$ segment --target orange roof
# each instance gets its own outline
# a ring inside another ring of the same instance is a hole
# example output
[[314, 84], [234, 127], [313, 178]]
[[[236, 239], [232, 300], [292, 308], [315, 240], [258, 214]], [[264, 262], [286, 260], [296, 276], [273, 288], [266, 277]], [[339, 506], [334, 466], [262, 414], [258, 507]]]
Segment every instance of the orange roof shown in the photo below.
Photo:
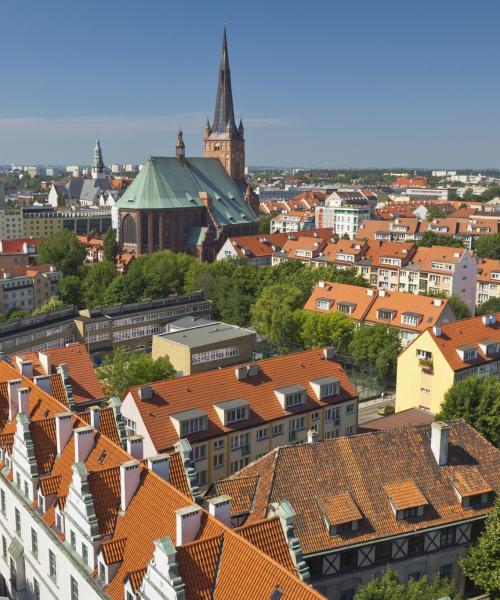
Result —
[[296, 239], [288, 239], [283, 246], [282, 252], [287, 253], [290, 258], [305, 258], [301, 255], [297, 252], [304, 251], [310, 251], [312, 257], [316, 256], [327, 246], [327, 241], [323, 238], [301, 236]]
[[264, 234], [249, 236], [237, 236], [229, 238], [236, 253], [242, 258], [255, 258], [269, 256], [281, 248], [288, 238], [288, 234], [284, 233], [274, 233], [272, 234]]
[[476, 466], [471, 465], [469, 466], [458, 466], [450, 468], [450, 472], [449, 476], [455, 488], [462, 497], [488, 493], [492, 491], [490, 484], [486, 481], [480, 471]]
[[186, 586], [186, 592], [187, 598], [195, 598], [198, 600], [212, 600], [213, 596], [212, 591], [214, 579], [216, 578], [218, 565], [222, 550], [224, 539], [222, 534], [210, 538], [184, 545], [178, 549], [178, 555], [179, 573], [183, 580]]
[[401, 176], [396, 178], [391, 185], [392, 187], [415, 188], [423, 188], [427, 187], [428, 183], [428, 178], [424, 176], [406, 177]]
[[[187, 435], [188, 440], [198, 441], [241, 429], [245, 429], [283, 417], [286, 413], [275, 395], [274, 390], [294, 383], [305, 387], [307, 396], [304, 404], [296, 407], [293, 411], [297, 414], [327, 405], [336, 404], [352, 397], [357, 397], [357, 393], [341, 366], [330, 359], [324, 359], [322, 351], [317, 349], [258, 361], [252, 364], [260, 366], [258, 374], [237, 380], [234, 367], [230, 367], [152, 383], [153, 395], [150, 400], [139, 400], [138, 386], [129, 389], [127, 393], [131, 395], [140, 413], [145, 426], [157, 451], [163, 451], [172, 447], [179, 437], [170, 416], [196, 408], [208, 414], [208, 431]], [[214, 405], [235, 398], [248, 402], [250, 410], [249, 419], [237, 422], [228, 426], [223, 425]], [[341, 389], [338, 396], [318, 400], [309, 381], [325, 376], [335, 376], [340, 382]]]
[[236, 479], [226, 479], [217, 481], [213, 484], [216, 491], [216, 495], [227, 495], [232, 498], [231, 509], [233, 514], [250, 513], [258, 482], [258, 477], [243, 477]]
[[454, 265], [458, 264], [464, 255], [464, 254], [470, 252], [464, 248], [458, 248], [438, 246], [433, 246], [431, 247], [419, 247], [411, 261], [409, 268], [413, 265], [418, 265], [421, 271], [429, 271], [443, 273], [443, 269], [437, 269], [432, 266], [433, 263], [446, 263]]
[[[350, 306], [350, 312], [348, 316], [356, 320], [362, 321], [371, 304], [374, 302], [376, 292], [368, 288], [354, 285], [331, 282], [321, 282], [324, 287], [316, 286], [313, 290], [309, 298], [304, 306], [304, 310], [325, 313], [325, 312], [332, 313], [339, 311], [339, 305]], [[329, 304], [328, 310], [318, 308], [318, 302], [326, 300]]]
[[496, 259], [478, 259], [478, 281], [484, 282], [499, 281], [500, 285], [500, 279], [492, 277], [493, 273], [498, 273], [498, 277], [500, 278], [500, 260]]
[[40, 240], [33, 238], [19, 238], [15, 239], [6, 239], [0, 241], [1, 254], [14, 253], [24, 253], [24, 245], [27, 244], [27, 246], [39, 246]]
[[[56, 373], [56, 367], [61, 364], [66, 363], [68, 367], [69, 380], [72, 388], [73, 398], [76, 404], [86, 403], [103, 400], [105, 396], [102, 384], [97, 377], [91, 360], [84, 344], [71, 344], [61, 348], [44, 350], [43, 353], [49, 356], [51, 361], [52, 373]], [[38, 352], [27, 352], [19, 354], [24, 360], [32, 361], [34, 375], [44, 375], [45, 373], [41, 365]]]
[[[500, 346], [500, 312], [493, 316], [495, 320], [492, 324], [485, 324], [487, 317], [473, 317], [442, 325], [440, 336], [435, 335], [431, 327], [427, 330], [434, 340], [436, 344], [452, 369], [455, 371], [491, 362], [496, 361], [500, 358], [500, 351], [489, 355], [484, 353], [480, 345], [482, 341], [496, 340]], [[476, 357], [470, 360], [464, 361], [456, 350], [466, 346], [473, 347], [476, 351]], [[418, 343], [418, 338], [413, 343]]]
[[384, 486], [384, 489], [396, 510], [402, 510], [427, 505], [427, 500], [425, 497], [413, 481], [402, 481], [388, 484]]
[[318, 504], [321, 511], [323, 513], [330, 525], [337, 525], [344, 524], [362, 519], [362, 516], [351, 495], [349, 492], [344, 492], [339, 494], [330, 496], [326, 496], [323, 498], [318, 498]]
[[[296, 514], [294, 520], [295, 534], [300, 542], [305, 555], [411, 533], [484, 515], [492, 509], [489, 505], [464, 509], [449, 478], [455, 467], [476, 467], [481, 476], [496, 493], [500, 493], [500, 452], [463, 420], [449, 423], [449, 441], [448, 466], [437, 467], [430, 443], [430, 426], [407, 427], [332, 439], [318, 443], [283, 446], [245, 467], [230, 479], [250, 476], [259, 478], [252, 509], [246, 523], [257, 521], [267, 516], [269, 504], [286, 499]], [[362, 517], [356, 530], [345, 536], [330, 536], [316, 498], [338, 497], [348, 492]], [[425, 504], [431, 507], [416, 521], [399, 520], [395, 517], [386, 489], [397, 499], [398, 506]]]
[[104, 562], [108, 565], [116, 563], [122, 560], [125, 548], [126, 538], [119, 539], [114, 539], [109, 541], [103, 542], [100, 548], [103, 554]]

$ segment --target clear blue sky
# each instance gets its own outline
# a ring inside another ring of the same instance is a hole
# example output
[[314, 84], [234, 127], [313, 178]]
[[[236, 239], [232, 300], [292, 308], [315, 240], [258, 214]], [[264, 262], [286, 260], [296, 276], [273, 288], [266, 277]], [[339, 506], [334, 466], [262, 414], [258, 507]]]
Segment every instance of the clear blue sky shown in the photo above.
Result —
[[359, 167], [379, 166], [500, 167], [500, 101], [499, 0], [379, 0], [314, 0], [307, 2], [276, 0], [241, 2], [233, 0], [144, 0], [135, 3], [130, 0], [19, 0], [1, 4], [0, 162], [73, 164], [89, 162], [96, 136], [101, 138], [105, 162], [141, 162], [150, 154], [173, 154], [177, 124], [184, 128], [188, 155], [200, 155], [204, 118], [212, 117], [223, 20], [227, 19], [236, 116], [242, 115], [246, 126], [247, 164]]

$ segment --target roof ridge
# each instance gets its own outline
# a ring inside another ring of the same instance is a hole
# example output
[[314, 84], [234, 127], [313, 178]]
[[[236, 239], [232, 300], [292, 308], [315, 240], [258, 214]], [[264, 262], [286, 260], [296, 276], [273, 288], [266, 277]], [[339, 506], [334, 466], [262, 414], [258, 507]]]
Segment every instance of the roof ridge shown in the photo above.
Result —
[[222, 559], [223, 549], [225, 539], [224, 536], [224, 531], [220, 536], [221, 538], [218, 551], [217, 561], [215, 567], [210, 594], [210, 600], [214, 600], [216, 588], [216, 584], [218, 577], [221, 563]]

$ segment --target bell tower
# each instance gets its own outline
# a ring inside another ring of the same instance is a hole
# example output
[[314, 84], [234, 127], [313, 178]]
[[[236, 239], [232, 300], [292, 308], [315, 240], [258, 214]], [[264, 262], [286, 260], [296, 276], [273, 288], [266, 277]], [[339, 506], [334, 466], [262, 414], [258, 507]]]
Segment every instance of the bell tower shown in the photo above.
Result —
[[229, 175], [243, 192], [246, 186], [245, 177], [245, 151], [244, 130], [242, 121], [236, 126], [234, 112], [227, 42], [226, 26], [224, 25], [221, 56], [218, 79], [214, 116], [212, 126], [207, 118], [204, 137], [204, 157], [217, 157]]

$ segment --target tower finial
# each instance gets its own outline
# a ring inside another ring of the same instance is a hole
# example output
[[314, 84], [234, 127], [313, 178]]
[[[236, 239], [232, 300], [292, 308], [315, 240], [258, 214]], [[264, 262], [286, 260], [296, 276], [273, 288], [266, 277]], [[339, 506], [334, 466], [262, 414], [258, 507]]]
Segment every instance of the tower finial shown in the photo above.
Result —
[[179, 129], [177, 137], [176, 146], [176, 157], [183, 162], [185, 161], [185, 145], [183, 139], [183, 133], [179, 124]]

